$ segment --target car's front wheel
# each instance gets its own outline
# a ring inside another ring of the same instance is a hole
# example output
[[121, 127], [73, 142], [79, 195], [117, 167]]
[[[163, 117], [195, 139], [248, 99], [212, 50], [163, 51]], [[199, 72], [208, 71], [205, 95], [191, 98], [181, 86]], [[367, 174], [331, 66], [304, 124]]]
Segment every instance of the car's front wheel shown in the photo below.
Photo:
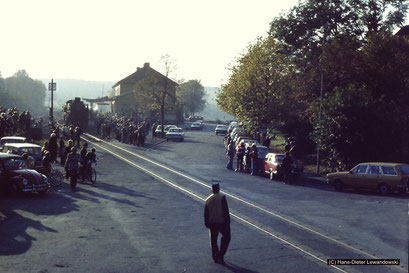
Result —
[[12, 182], [9, 187], [8, 190], [8, 194], [12, 196], [14, 196], [20, 193], [21, 192], [16, 182]]
[[383, 195], [385, 195], [389, 193], [390, 192], [390, 188], [387, 184], [383, 183], [379, 185], [378, 188], [378, 192]]

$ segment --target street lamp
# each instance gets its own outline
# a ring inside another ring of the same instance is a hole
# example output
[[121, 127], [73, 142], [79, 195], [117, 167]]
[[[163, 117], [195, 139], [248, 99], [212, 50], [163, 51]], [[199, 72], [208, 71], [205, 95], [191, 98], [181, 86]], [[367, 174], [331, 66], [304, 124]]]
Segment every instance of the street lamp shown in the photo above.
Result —
[[[320, 73], [320, 95], [319, 114], [318, 118], [319, 124], [319, 137], [317, 145], [316, 156], [316, 174], [319, 175], [320, 173], [320, 149], [322, 138], [322, 128], [321, 123], [322, 115], [322, 111], [323, 91], [323, 79], [324, 77], [321, 65], [319, 62], [318, 69]], [[285, 50], [276, 50], [276, 53], [291, 56], [293, 55], [293, 53]]]

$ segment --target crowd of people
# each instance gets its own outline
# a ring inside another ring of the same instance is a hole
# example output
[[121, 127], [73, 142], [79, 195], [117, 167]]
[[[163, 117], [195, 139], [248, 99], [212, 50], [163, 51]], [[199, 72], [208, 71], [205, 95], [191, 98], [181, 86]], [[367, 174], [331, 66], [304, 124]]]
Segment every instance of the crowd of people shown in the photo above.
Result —
[[20, 112], [17, 107], [7, 108], [0, 106], [0, 137], [16, 135], [18, 133], [26, 136], [30, 128], [38, 127], [42, 127], [42, 119], [36, 121], [31, 115], [29, 111], [24, 111]]
[[[258, 175], [260, 171], [258, 168], [258, 149], [256, 144], [249, 145], [246, 147], [244, 143], [241, 143], [239, 147], [236, 149], [237, 145], [231, 137], [230, 135], [231, 131], [228, 131], [225, 136], [224, 140], [226, 148], [226, 156], [228, 160], [226, 167], [227, 169], [232, 170], [249, 173], [252, 175]], [[296, 147], [296, 143], [294, 139], [288, 138], [286, 140], [284, 151], [285, 150], [283, 162], [282, 161], [281, 165], [283, 183], [289, 181], [291, 173], [291, 169], [293, 164], [293, 159], [297, 154], [298, 149]], [[264, 137], [263, 144], [269, 149], [271, 140], [275, 139], [277, 135], [273, 135]], [[233, 166], [234, 157], [237, 157], [237, 165], [234, 170]]]
[[[83, 143], [82, 149], [78, 155], [77, 150], [80, 146], [81, 129], [78, 126], [74, 128], [74, 126], [68, 126], [68, 134], [63, 134], [65, 125], [60, 129], [58, 126], [53, 128], [47, 141], [45, 141], [42, 147], [41, 152], [43, 160], [43, 166], [49, 174], [51, 170], [51, 163], [58, 163], [58, 156], [60, 159], [60, 164], [64, 166], [67, 178], [73, 175], [77, 175], [78, 169], [79, 167], [82, 174], [86, 174], [90, 167], [90, 162], [96, 162], [96, 152], [95, 147], [88, 151], [88, 142]], [[68, 137], [67, 145], [65, 145], [65, 141]], [[83, 180], [85, 175], [82, 175]]]
[[126, 143], [137, 146], [144, 146], [146, 137], [148, 135], [151, 125], [147, 120], [139, 121], [135, 118], [128, 118], [124, 116], [118, 115], [114, 115], [108, 113], [104, 114], [98, 114], [96, 120], [96, 125], [102, 138], [105, 139], [109, 139], [113, 137], [121, 142]]

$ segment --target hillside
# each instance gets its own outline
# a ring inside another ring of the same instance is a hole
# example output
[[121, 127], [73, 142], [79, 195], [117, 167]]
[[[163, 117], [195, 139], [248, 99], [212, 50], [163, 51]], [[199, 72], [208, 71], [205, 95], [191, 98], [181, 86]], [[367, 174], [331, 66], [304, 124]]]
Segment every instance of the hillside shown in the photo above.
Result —
[[220, 110], [216, 103], [216, 95], [219, 88], [213, 87], [205, 87], [206, 95], [207, 93], [206, 99], [207, 103], [205, 108], [202, 112], [198, 113], [199, 116], [203, 116], [206, 120], [214, 120], [212, 121], [219, 120], [224, 121], [228, 120], [232, 120], [235, 118], [234, 117]]

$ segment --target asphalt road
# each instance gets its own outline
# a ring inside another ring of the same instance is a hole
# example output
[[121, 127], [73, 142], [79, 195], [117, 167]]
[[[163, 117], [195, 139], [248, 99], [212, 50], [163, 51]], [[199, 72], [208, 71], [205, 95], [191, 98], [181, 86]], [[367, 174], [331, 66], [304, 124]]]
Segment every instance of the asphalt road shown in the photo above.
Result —
[[[80, 184], [73, 192], [67, 182], [52, 189], [45, 197], [34, 194], [15, 197], [0, 197], [0, 210], [6, 218], [0, 222], [0, 272], [408, 272], [408, 196], [404, 195], [381, 196], [375, 193], [361, 192], [336, 192], [326, 185], [302, 180], [294, 185], [287, 185], [261, 177], [256, 177], [227, 170], [222, 137], [213, 135], [214, 125], [207, 125], [203, 131], [187, 131], [185, 142], [162, 142], [148, 148], [134, 147], [114, 141], [107, 142], [89, 138], [97, 149], [99, 160], [97, 167], [97, 182], [95, 186]], [[203, 201], [210, 192], [211, 179], [220, 179], [222, 191], [226, 194], [232, 216], [232, 240], [225, 258], [227, 265], [214, 264], [211, 258], [207, 230], [203, 224]], [[399, 258], [402, 266], [328, 266], [325, 261], [330, 258]]]

